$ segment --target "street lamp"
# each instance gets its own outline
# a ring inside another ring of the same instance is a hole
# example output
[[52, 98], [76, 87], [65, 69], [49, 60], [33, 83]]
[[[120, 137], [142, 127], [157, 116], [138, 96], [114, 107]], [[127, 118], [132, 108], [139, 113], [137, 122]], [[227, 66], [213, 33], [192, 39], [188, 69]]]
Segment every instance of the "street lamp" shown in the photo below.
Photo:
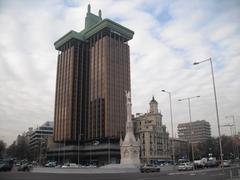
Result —
[[218, 130], [219, 140], [220, 156], [221, 160], [221, 166], [223, 169], [223, 155], [222, 150], [221, 135], [220, 125], [219, 118], [218, 106], [217, 99], [216, 91], [215, 82], [213, 67], [212, 60], [213, 59], [209, 58], [208, 59], [198, 62], [194, 62], [193, 65], [197, 65], [201, 63], [209, 61], [210, 62], [211, 70], [212, 79], [213, 85], [214, 94], [215, 102], [216, 113], [217, 119]]
[[[192, 96], [194, 97], [181, 98], [183, 99], [178, 99], [178, 101], [182, 101], [187, 100], [188, 102], [189, 115], [190, 121], [190, 139], [191, 143], [192, 155], [192, 160], [194, 164], [194, 162], [194, 151], [192, 137], [193, 133], [192, 129], [192, 125], [191, 112], [191, 107], [190, 100], [194, 98], [198, 98], [201, 96]], [[194, 166], [193, 164], [193, 169], [194, 167]]]
[[173, 162], [174, 168], [175, 166], [175, 149], [174, 140], [173, 125], [173, 116], [172, 107], [172, 103], [171, 92], [164, 90], [160, 90], [163, 92], [168, 93], [169, 97], [170, 107], [170, 112], [171, 122], [171, 126], [172, 130], [171, 128], [172, 132], [172, 150]]

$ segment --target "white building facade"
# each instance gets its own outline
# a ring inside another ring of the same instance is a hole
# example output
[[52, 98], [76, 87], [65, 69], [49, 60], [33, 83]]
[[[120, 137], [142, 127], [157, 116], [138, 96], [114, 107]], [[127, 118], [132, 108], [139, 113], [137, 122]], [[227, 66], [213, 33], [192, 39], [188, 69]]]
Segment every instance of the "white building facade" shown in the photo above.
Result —
[[136, 136], [136, 137], [140, 139], [140, 154], [141, 162], [144, 163], [149, 163], [156, 160], [167, 160], [171, 159], [171, 157], [169, 151], [169, 134], [166, 130], [166, 126], [162, 124], [162, 115], [158, 110], [158, 105], [157, 101], [153, 97], [149, 104], [150, 104], [150, 112], [143, 115], [138, 116], [133, 119], [134, 125], [134, 129]]

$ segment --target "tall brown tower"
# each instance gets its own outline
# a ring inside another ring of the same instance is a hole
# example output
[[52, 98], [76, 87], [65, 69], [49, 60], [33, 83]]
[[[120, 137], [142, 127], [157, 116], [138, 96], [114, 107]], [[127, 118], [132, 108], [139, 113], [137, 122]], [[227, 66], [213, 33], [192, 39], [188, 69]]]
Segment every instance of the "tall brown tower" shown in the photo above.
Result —
[[130, 62], [128, 40], [132, 39], [134, 32], [124, 27], [119, 24], [108, 19], [102, 19], [100, 10], [98, 16], [91, 13], [91, 8], [89, 4], [87, 15], [85, 19], [85, 29], [80, 32], [71, 31], [55, 42], [55, 48], [59, 51], [58, 60], [56, 88], [54, 123], [54, 140], [58, 142], [75, 142], [78, 140], [85, 141], [97, 139], [105, 139], [110, 138], [119, 139], [121, 134], [125, 133], [125, 124], [127, 118], [126, 113], [126, 108], [125, 91], [130, 89]]

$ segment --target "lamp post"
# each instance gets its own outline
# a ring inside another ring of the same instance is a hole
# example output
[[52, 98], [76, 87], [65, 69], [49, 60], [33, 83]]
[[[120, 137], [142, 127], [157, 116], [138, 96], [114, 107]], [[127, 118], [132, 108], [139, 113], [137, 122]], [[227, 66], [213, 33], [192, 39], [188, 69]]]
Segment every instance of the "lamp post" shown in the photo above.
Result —
[[91, 165], [92, 159], [92, 144], [90, 142], [90, 158], [89, 167]]
[[65, 164], [65, 160], [66, 152], [66, 142], [65, 138], [67, 137], [64, 137], [64, 151], [63, 160], [63, 164]]
[[[191, 105], [190, 100], [194, 98], [198, 98], [201, 96], [192, 96], [194, 97], [189, 97], [181, 99], [178, 99], [178, 101], [182, 101], [187, 100], [188, 102], [189, 115], [190, 121], [190, 138], [192, 153], [192, 160], [194, 164], [194, 150], [192, 138], [193, 133], [192, 129], [192, 125], [191, 110]], [[193, 168], [194, 170], [194, 166], [193, 164]]]
[[79, 134], [78, 137], [78, 166], [79, 164], [79, 159], [80, 161], [79, 154], [79, 147], [80, 135], [82, 134]]
[[58, 164], [60, 164], [60, 143], [58, 141]]
[[163, 92], [167, 93], [169, 95], [170, 113], [171, 123], [172, 137], [172, 149], [173, 163], [174, 166], [173, 167], [175, 170], [175, 148], [174, 139], [173, 124], [173, 116], [172, 107], [172, 103], [171, 92], [164, 90], [160, 90]]
[[108, 137], [108, 164], [112, 163], [111, 162], [111, 157], [110, 152], [111, 154], [110, 149], [110, 137]]
[[213, 59], [209, 58], [208, 59], [198, 62], [194, 62], [193, 65], [197, 65], [201, 63], [209, 61], [210, 62], [211, 70], [212, 79], [213, 85], [214, 94], [215, 102], [216, 115], [217, 119], [218, 130], [219, 140], [220, 156], [221, 160], [221, 166], [223, 169], [223, 154], [222, 150], [221, 135], [220, 125], [219, 118], [218, 106], [217, 99], [216, 91], [215, 82], [213, 67], [212, 60]]

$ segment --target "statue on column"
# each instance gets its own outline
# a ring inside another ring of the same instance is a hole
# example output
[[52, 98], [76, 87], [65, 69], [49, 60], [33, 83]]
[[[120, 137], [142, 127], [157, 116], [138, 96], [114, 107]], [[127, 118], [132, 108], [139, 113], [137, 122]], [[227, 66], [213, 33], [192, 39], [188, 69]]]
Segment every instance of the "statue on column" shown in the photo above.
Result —
[[121, 161], [120, 163], [124, 165], [133, 165], [135, 166], [140, 165], [140, 143], [139, 138], [137, 141], [134, 135], [133, 125], [132, 118], [132, 112], [131, 105], [132, 107], [131, 100], [131, 95], [130, 91], [127, 91], [125, 92], [126, 96], [126, 103], [127, 115], [126, 128], [126, 132], [124, 140], [120, 139], [120, 145], [121, 157]]

